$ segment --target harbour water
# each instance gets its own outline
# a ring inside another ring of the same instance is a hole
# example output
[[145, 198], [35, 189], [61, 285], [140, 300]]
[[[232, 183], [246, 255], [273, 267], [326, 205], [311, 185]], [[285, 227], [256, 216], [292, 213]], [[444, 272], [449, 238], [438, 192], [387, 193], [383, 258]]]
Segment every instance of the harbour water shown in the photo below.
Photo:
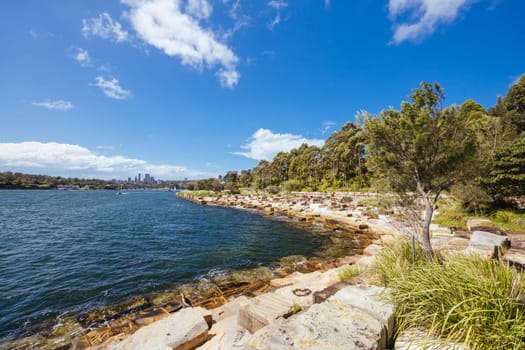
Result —
[[317, 235], [291, 221], [268, 218], [256, 213], [228, 208], [202, 206], [179, 199], [173, 192], [136, 190], [119, 195], [112, 191], [0, 191], [0, 341], [26, 336], [37, 326], [54, 320], [66, 313], [80, 313], [103, 306], [117, 304], [135, 297], [165, 290], [174, 283], [198, 279], [211, 274], [271, 265], [283, 257], [298, 254], [312, 257], [322, 246], [322, 235]]

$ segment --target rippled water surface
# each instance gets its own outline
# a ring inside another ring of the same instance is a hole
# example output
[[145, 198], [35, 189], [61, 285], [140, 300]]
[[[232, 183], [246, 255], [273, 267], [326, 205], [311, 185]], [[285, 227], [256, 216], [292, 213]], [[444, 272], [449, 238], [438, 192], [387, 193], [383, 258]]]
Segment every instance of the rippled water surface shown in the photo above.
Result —
[[16, 334], [26, 327], [69, 311], [81, 311], [100, 306], [121, 302], [131, 297], [165, 289], [170, 283], [193, 279], [209, 272], [253, 267], [273, 262], [284, 256], [296, 254], [310, 255], [320, 244], [319, 238], [286, 221], [272, 220], [251, 212], [226, 208], [200, 206], [180, 199], [171, 192], [153, 191], [130, 191], [122, 196], [110, 191], [0, 191], [0, 339]]

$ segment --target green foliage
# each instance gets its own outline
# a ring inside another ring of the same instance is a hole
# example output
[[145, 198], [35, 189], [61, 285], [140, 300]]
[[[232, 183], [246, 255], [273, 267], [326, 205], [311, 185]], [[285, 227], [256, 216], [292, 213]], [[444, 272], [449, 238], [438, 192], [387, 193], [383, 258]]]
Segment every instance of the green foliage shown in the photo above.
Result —
[[432, 85], [423, 82], [420, 89], [415, 89], [410, 97], [413, 102], [403, 102], [400, 111], [392, 109], [381, 112], [379, 117], [365, 116], [365, 127], [368, 144], [368, 164], [377, 176], [386, 178], [393, 189], [399, 193], [416, 192], [425, 205], [425, 220], [421, 223], [422, 233], [422, 240], [429, 259], [432, 254], [429, 226], [441, 192], [448, 189], [452, 184], [469, 176], [470, 165], [476, 155], [477, 141], [471, 125], [471, 119], [464, 113], [459, 113], [458, 107], [442, 108], [442, 102], [444, 95], [442, 88], [436, 83]]
[[440, 208], [438, 215], [435, 216], [433, 222], [443, 227], [448, 227], [446, 228], [454, 227], [458, 230], [462, 230], [463, 231], [467, 230], [466, 221], [467, 219], [464, 213], [460, 210], [452, 208]]
[[504, 105], [507, 111], [506, 116], [510, 120], [511, 124], [515, 127], [518, 134], [525, 131], [525, 74], [520, 77], [517, 83], [512, 86], [508, 91], [506, 96], [504, 100]]
[[400, 111], [392, 109], [381, 112], [380, 117], [368, 116], [365, 121], [366, 132], [368, 137], [369, 157], [369, 163], [376, 173], [387, 177], [395, 189], [402, 191], [416, 191], [420, 185], [422, 191], [435, 193], [447, 188], [465, 173], [466, 163], [475, 155], [476, 147], [474, 135], [468, 124], [470, 120], [461, 117], [456, 108], [441, 109], [441, 104], [444, 97], [441, 87], [436, 83], [432, 86], [426, 83], [421, 83], [422, 89], [415, 89], [411, 97], [413, 103], [403, 102]]
[[516, 209], [512, 210], [506, 209], [508, 210], [498, 210], [491, 216], [491, 220], [495, 223], [499, 229], [517, 231], [525, 231], [525, 210], [518, 210]]
[[265, 191], [270, 194], [275, 195], [281, 192], [280, 191], [280, 190], [278, 186], [272, 186], [274, 185], [266, 187]]
[[347, 267], [338, 273], [338, 277], [339, 281], [344, 281], [352, 277], [357, 276], [363, 272], [361, 268], [357, 265], [352, 265]]
[[284, 182], [283, 181], [282, 186], [283, 190], [287, 192], [293, 192], [302, 191], [304, 187], [304, 185], [301, 181], [297, 180], [289, 180]]
[[489, 186], [492, 193], [497, 196], [514, 196], [525, 195], [525, 134], [517, 138], [504, 144], [498, 151], [496, 155], [493, 167], [488, 177], [484, 179], [485, 184]]
[[472, 213], [476, 215], [484, 215], [490, 211], [494, 202], [494, 198], [490, 194], [486, 186], [482, 186], [478, 184], [478, 181], [472, 180], [457, 184], [452, 187], [451, 192], [460, 202], [462, 210], [468, 213]]
[[413, 328], [424, 328], [432, 335], [441, 337], [453, 342], [462, 342], [471, 348], [488, 349], [521, 349], [525, 347], [525, 308], [523, 301], [525, 294], [525, 278], [523, 274], [498, 261], [491, 261], [476, 255], [455, 254], [439, 261], [435, 259], [424, 263], [423, 250], [418, 248], [416, 265], [412, 266], [408, 242], [402, 242], [396, 246], [384, 248], [378, 257], [375, 266], [379, 280], [392, 289], [392, 296], [396, 306], [396, 331]]
[[219, 192], [223, 190], [223, 187], [219, 180], [215, 178], [211, 178], [209, 179], [196, 181], [195, 186], [195, 190], [198, 191], [210, 191]]

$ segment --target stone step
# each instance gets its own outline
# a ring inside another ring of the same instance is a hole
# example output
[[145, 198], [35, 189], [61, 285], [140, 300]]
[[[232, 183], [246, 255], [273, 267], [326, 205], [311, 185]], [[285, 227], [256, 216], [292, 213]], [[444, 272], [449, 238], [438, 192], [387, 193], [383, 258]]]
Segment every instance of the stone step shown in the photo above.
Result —
[[297, 348], [308, 349], [385, 349], [390, 345], [390, 341], [393, 334], [393, 324], [394, 308], [389, 302], [382, 300], [381, 293], [384, 289], [370, 286], [350, 286], [342, 289], [323, 303], [315, 304], [306, 311], [297, 314], [285, 320], [281, 319], [256, 332], [246, 345], [244, 349], [256, 349], [260, 350]]
[[249, 303], [240, 309], [239, 314], [239, 325], [252, 333], [254, 333], [258, 330], [266, 326], [278, 318], [288, 313], [294, 304], [293, 300], [285, 298], [281, 295], [274, 293], [266, 293], [251, 299]]
[[466, 250], [468, 252], [474, 252], [479, 253], [485, 255], [492, 253], [494, 251], [494, 247], [498, 247], [498, 249], [505, 247], [510, 247], [510, 242], [507, 237], [484, 231], [474, 231], [470, 239], [469, 244]]

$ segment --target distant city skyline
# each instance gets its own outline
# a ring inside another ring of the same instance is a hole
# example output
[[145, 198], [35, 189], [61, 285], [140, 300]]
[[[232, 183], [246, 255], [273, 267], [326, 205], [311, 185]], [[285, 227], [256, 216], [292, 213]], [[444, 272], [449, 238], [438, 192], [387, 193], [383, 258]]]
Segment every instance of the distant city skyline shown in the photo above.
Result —
[[326, 138], [363, 109], [375, 114], [384, 109], [397, 108], [421, 81], [438, 82], [445, 90], [447, 105], [463, 103], [467, 99], [473, 99], [489, 109], [525, 71], [523, 38], [525, 31], [524, 2], [507, 0], [413, 0], [353, 1], [331, 0], [286, 1], [210, 0], [97, 0], [84, 2], [61, 0], [21, 0], [6, 2], [0, 14], [0, 29], [4, 52], [0, 66], [0, 170], [57, 176], [109, 179], [126, 179], [140, 173], [167, 180], [198, 179], [223, 175], [229, 170], [252, 169], [262, 159], [270, 160], [278, 151], [287, 151], [304, 143], [321, 146]]

